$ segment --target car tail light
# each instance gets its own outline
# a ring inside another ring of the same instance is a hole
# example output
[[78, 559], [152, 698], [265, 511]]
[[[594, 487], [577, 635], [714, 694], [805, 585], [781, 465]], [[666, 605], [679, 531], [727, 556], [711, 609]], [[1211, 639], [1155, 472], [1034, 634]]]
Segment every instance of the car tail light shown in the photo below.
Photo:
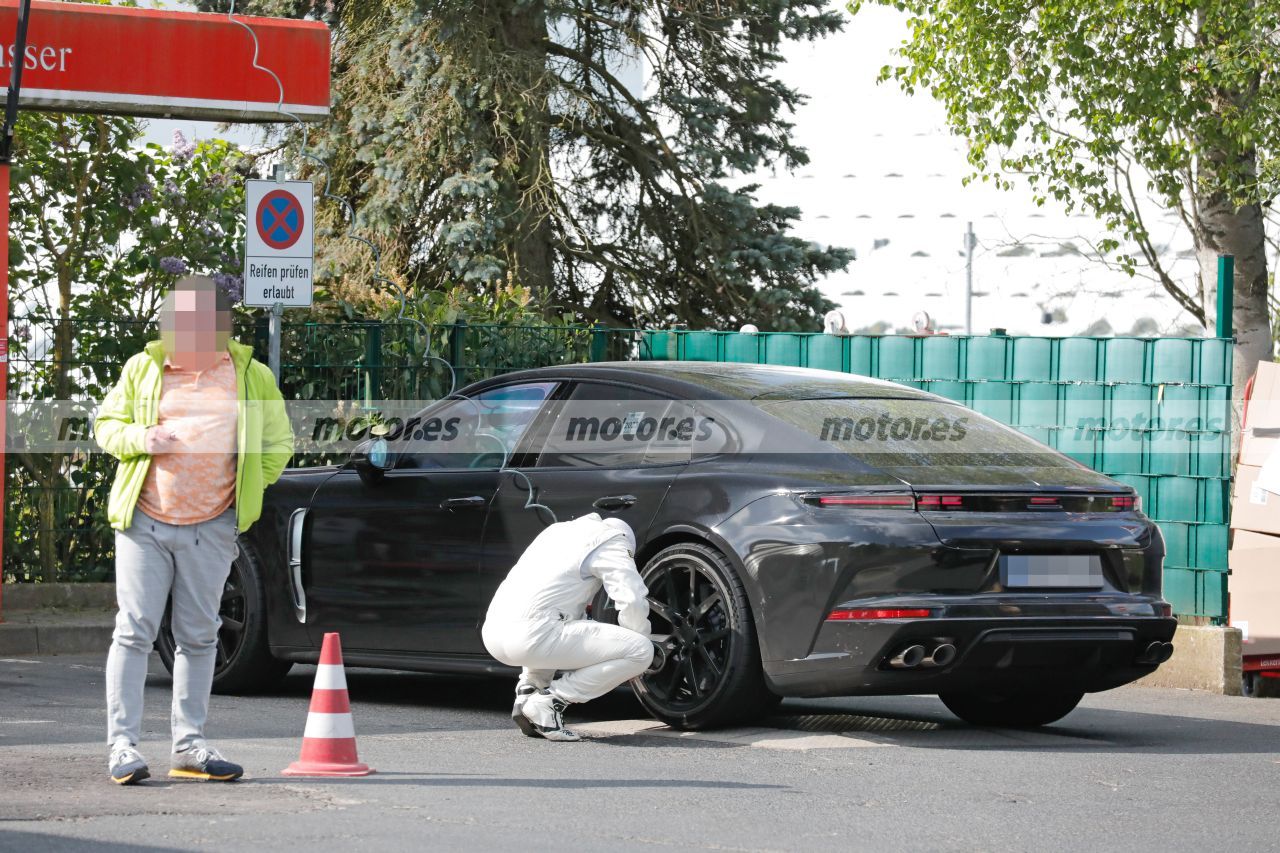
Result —
[[909, 495], [828, 495], [819, 497], [815, 500], [820, 507], [843, 507], [897, 509], [914, 509], [915, 502], [913, 497]]
[[1162, 602], [1156, 606], [1160, 616], [1167, 618], [1172, 617], [1173, 613], [1171, 604], [1167, 602]]
[[900, 493], [840, 494], [809, 496], [805, 498], [808, 503], [823, 507], [841, 507], [871, 509], [894, 509], [939, 512], [962, 512], [1013, 513], [1032, 511], [1062, 511], [1082, 513], [1115, 512], [1132, 512], [1141, 510], [1141, 499], [1134, 495], [1082, 494], [1040, 494], [983, 492], [970, 494], [927, 493], [916, 496]]
[[920, 509], [957, 509], [963, 507], [964, 503], [964, 496], [956, 495], [949, 495], [928, 494], [922, 495], [918, 498], [918, 505]]
[[895, 608], [875, 608], [873, 609], [840, 609], [832, 611], [827, 617], [827, 621], [867, 621], [872, 620], [929, 618], [933, 612], [929, 609], [915, 608], [911, 609]]

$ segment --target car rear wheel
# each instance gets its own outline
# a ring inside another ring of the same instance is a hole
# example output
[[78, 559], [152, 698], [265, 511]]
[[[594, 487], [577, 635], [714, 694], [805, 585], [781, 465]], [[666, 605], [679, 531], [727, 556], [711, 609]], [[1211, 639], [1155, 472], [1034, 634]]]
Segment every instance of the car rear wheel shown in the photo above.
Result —
[[633, 680], [633, 688], [641, 703], [655, 718], [680, 729], [700, 729], [731, 724], [765, 714], [780, 701], [765, 685], [755, 627], [744, 587], [725, 557], [709, 546], [687, 542], [663, 549], [645, 564], [642, 575], [649, 590], [650, 620], [655, 634], [663, 638], [669, 654], [662, 670]]
[[[253, 692], [270, 688], [279, 682], [291, 668], [291, 662], [273, 659], [268, 645], [262, 570], [260, 562], [250, 547], [241, 542], [223, 590], [219, 611], [222, 621], [217, 637], [213, 693], [234, 693]], [[166, 609], [155, 648], [166, 668], [172, 675], [176, 646], [171, 625], [172, 612], [171, 603]]]
[[1062, 693], [1034, 693], [1022, 691], [1000, 693], [943, 693], [939, 697], [949, 710], [964, 721], [977, 726], [1020, 728], [1038, 727], [1052, 723], [1066, 716], [1076, 707], [1083, 697], [1083, 693], [1076, 692]]

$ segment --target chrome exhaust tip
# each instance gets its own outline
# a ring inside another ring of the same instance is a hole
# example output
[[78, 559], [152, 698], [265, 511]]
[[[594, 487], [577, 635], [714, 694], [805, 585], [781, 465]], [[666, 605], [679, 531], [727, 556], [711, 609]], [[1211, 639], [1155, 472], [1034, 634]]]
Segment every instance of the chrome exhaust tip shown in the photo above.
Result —
[[889, 660], [889, 665], [894, 668], [901, 669], [911, 669], [920, 665], [925, 659], [926, 651], [923, 646], [917, 644], [906, 647]]
[[1152, 641], [1141, 654], [1138, 659], [1139, 663], [1152, 664], [1161, 664], [1168, 661], [1172, 656], [1174, 648], [1172, 643], [1157, 641]]
[[934, 649], [927, 662], [930, 665], [938, 667], [945, 667], [955, 660], [957, 653], [956, 647], [950, 643], [942, 643]]

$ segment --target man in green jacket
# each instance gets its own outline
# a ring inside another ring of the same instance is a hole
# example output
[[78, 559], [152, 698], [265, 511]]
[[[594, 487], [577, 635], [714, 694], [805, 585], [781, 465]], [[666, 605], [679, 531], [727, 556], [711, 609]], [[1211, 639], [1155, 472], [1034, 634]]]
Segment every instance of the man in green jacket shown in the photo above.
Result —
[[118, 784], [133, 784], [151, 775], [138, 747], [148, 658], [170, 595], [175, 646], [172, 711], [173, 741], [170, 776], [225, 781], [241, 777], [243, 768], [225, 759], [205, 741], [204, 730], [214, 669], [223, 589], [237, 551], [236, 537], [260, 517], [264, 489], [277, 479], [293, 453], [293, 436], [281, 394], [268, 367], [253, 359], [251, 348], [230, 340], [231, 302], [210, 278], [184, 277], [166, 297], [161, 314], [161, 338], [127, 361], [120, 380], [103, 401], [95, 419], [95, 436], [102, 447], [120, 461], [108, 503], [108, 520], [116, 531], [116, 581], [118, 613], [106, 670], [110, 775]]

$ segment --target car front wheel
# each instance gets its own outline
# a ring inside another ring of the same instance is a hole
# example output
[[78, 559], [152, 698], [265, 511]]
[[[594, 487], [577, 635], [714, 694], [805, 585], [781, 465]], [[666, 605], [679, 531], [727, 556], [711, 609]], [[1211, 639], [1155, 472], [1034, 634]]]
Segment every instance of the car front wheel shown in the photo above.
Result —
[[[241, 542], [224, 587], [219, 609], [222, 624], [217, 635], [213, 693], [238, 693], [259, 691], [276, 685], [289, 671], [291, 663], [272, 658], [268, 645], [262, 565], [250, 547]], [[173, 674], [176, 646], [171, 627], [172, 612], [171, 603], [166, 609], [155, 647], [166, 669]]]
[[982, 693], [970, 692], [941, 694], [939, 698], [956, 716], [973, 725], [994, 727], [1029, 728], [1050, 724], [1066, 716], [1076, 707], [1083, 697], [1083, 693], [1076, 692], [1056, 693], [1035, 693], [1020, 691], [1012, 691], [1000, 693]]
[[650, 623], [668, 650], [666, 664], [661, 670], [632, 681], [634, 690], [641, 703], [656, 719], [680, 729], [698, 729], [727, 725], [759, 716], [774, 708], [780, 699], [769, 691], [764, 680], [756, 631], [745, 589], [728, 561], [718, 551], [699, 543], [683, 543], [665, 548], [646, 563], [642, 575], [649, 591]]

